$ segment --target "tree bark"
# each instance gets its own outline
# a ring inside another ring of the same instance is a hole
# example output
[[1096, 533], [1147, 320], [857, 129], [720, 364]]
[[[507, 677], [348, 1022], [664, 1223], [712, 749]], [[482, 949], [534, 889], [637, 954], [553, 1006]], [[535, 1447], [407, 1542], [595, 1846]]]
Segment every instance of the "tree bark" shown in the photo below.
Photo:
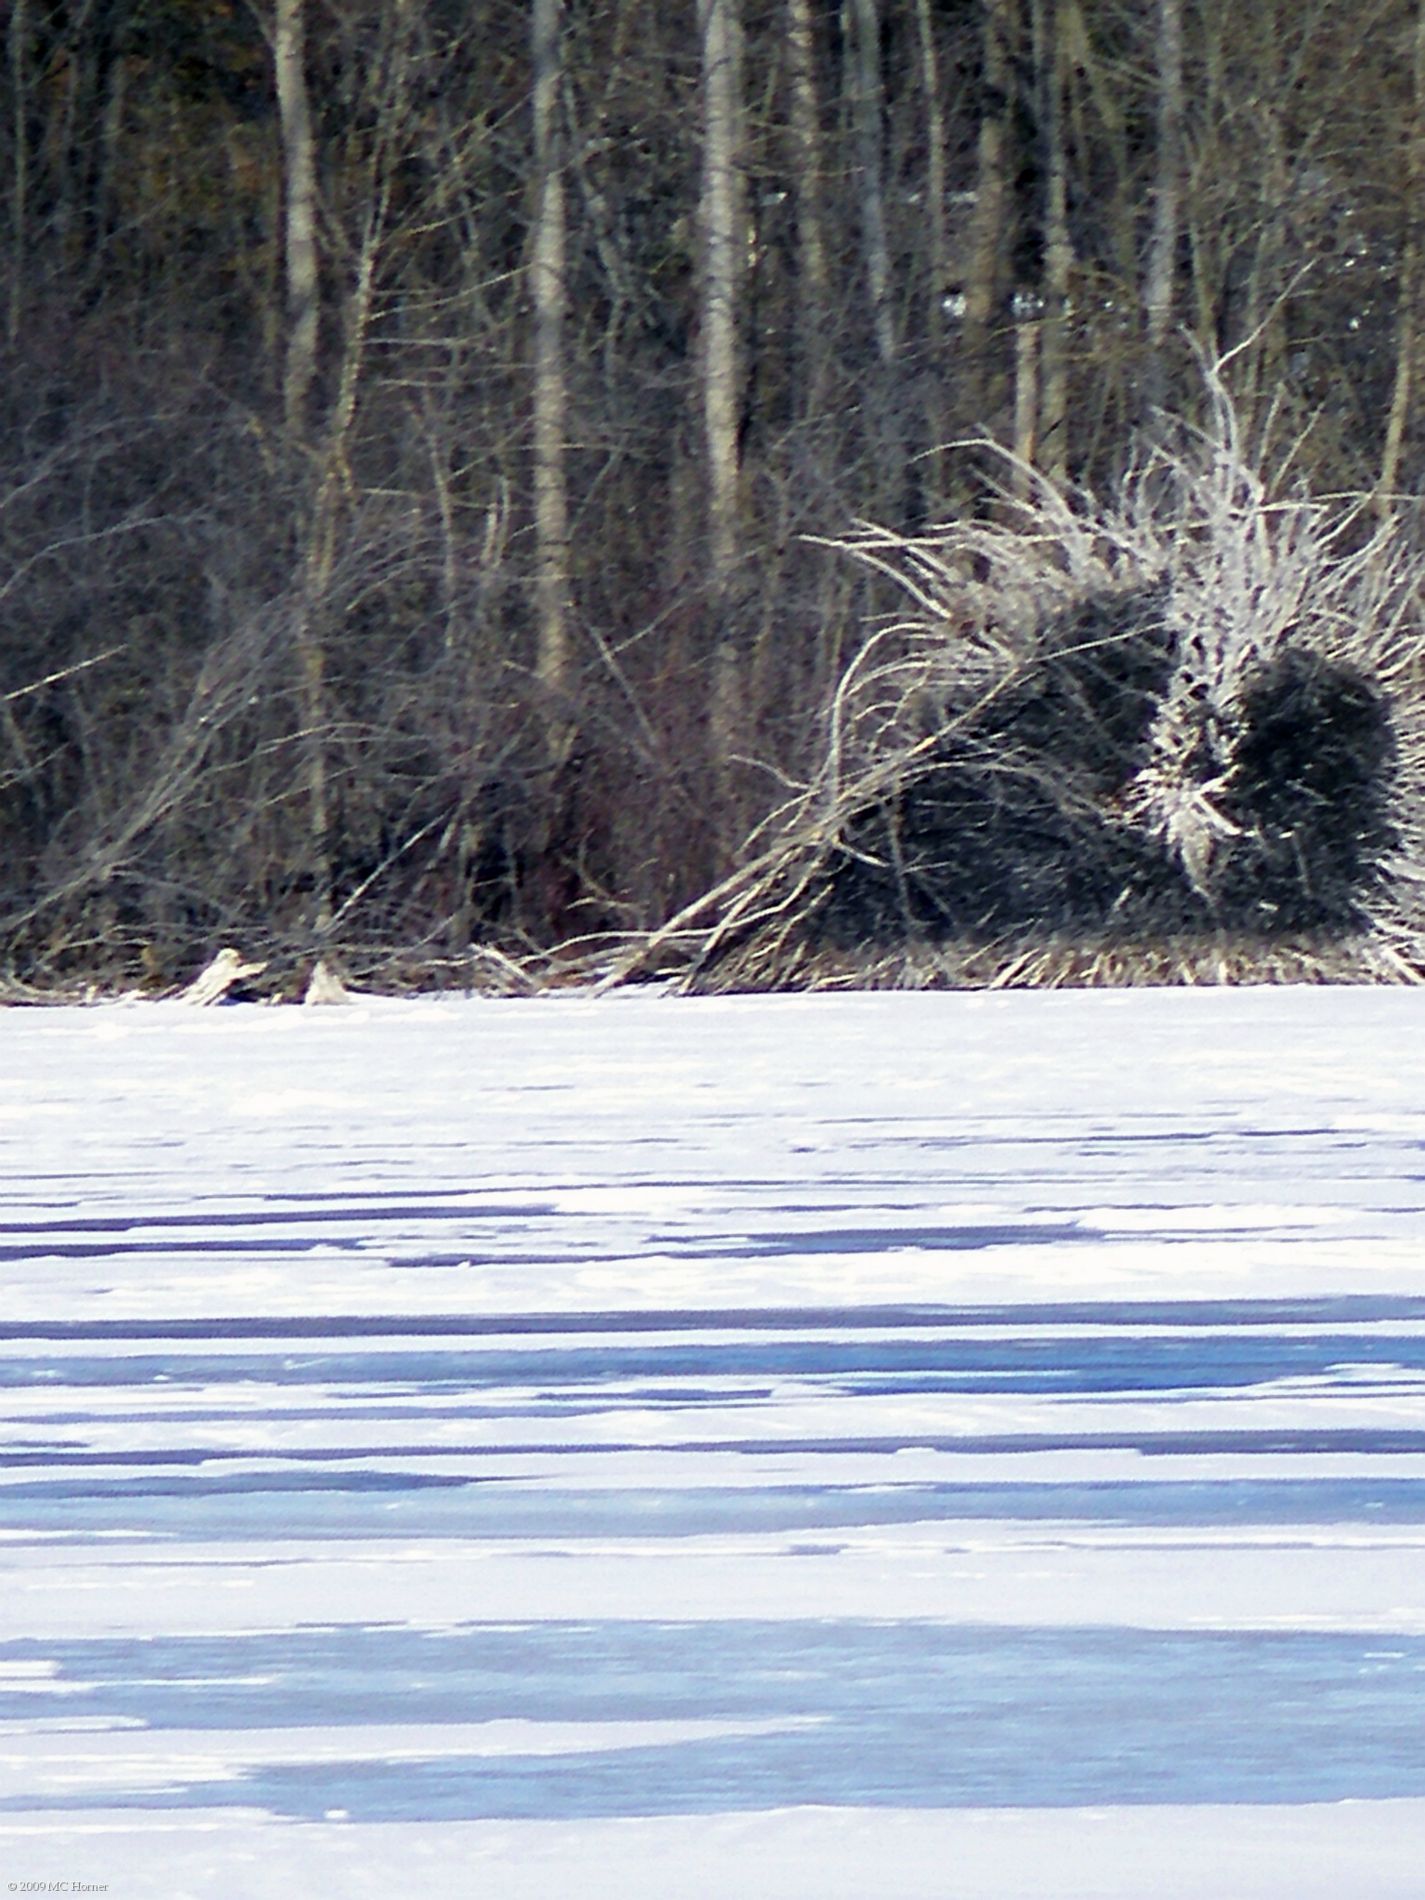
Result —
[[1017, 310], [1014, 331], [1015, 362], [1013, 451], [1016, 463], [1011, 490], [1023, 499], [1028, 499], [1033, 485], [1032, 470], [1038, 463], [1041, 414], [1041, 358], [1044, 323], [1028, 295], [1022, 293], [1016, 297]]
[[891, 274], [885, 210], [882, 141], [882, 94], [879, 10], [877, 0], [854, 0], [855, 40], [855, 78], [853, 109], [857, 163], [855, 171], [873, 335], [877, 356], [884, 371], [896, 358], [896, 341], [890, 293]]
[[11, 199], [11, 253], [9, 295], [7, 305], [7, 334], [12, 345], [17, 341], [22, 326], [28, 262], [29, 98], [28, 0], [12, 0], [12, 11], [7, 40], [12, 112]]
[[1044, 174], [1042, 324], [1040, 343], [1038, 447], [1039, 465], [1052, 480], [1062, 481], [1069, 465], [1069, 341], [1074, 254], [1068, 216], [1068, 164], [1065, 140], [1064, 97], [1067, 67], [1062, 16], [1058, 0], [1034, 0], [1035, 47]]
[[[283, 154], [287, 328], [283, 374], [283, 402], [288, 452], [300, 481], [310, 493], [313, 479], [312, 403], [318, 368], [319, 292], [315, 150], [305, 59], [305, 0], [277, 0], [274, 57]], [[322, 620], [324, 591], [331, 561], [329, 509], [320, 495], [315, 508], [308, 508], [297, 588], [295, 643], [302, 713], [301, 733], [313, 935], [321, 937], [330, 929], [333, 916], [331, 806], [327, 764], [328, 693]]]
[[740, 421], [742, 398], [737, 331], [741, 272], [746, 243], [740, 243], [740, 190], [737, 170], [741, 138], [740, 24], [737, 0], [699, 0], [703, 95], [702, 258], [702, 388], [707, 477], [709, 588], [712, 610], [712, 657], [708, 721], [712, 768], [724, 838], [729, 841], [741, 831], [736, 760], [746, 722], [746, 655], [739, 625], [739, 567], [742, 554]]
[[925, 129], [926, 154], [924, 184], [926, 205], [929, 288], [925, 318], [928, 341], [937, 352], [945, 337], [945, 301], [950, 275], [947, 211], [948, 175], [946, 120], [941, 97], [939, 65], [931, 0], [916, 0], [916, 14], [920, 51], [920, 70]]
[[926, 210], [927, 290], [923, 318], [931, 371], [927, 387], [933, 392], [926, 403], [930, 446], [925, 458], [926, 485], [937, 501], [944, 493], [944, 440], [950, 432], [939, 393], [948, 367], [944, 359], [947, 331], [945, 301], [951, 280], [948, 225], [948, 173], [946, 121], [941, 95], [939, 64], [931, 0], [916, 0], [926, 152], [924, 187]]
[[796, 346], [799, 360], [800, 406], [805, 419], [815, 421], [823, 401], [826, 369], [826, 338], [829, 300], [821, 150], [820, 108], [815, 79], [815, 53], [810, 0], [787, 0], [787, 41], [790, 93], [789, 112], [794, 168], [797, 243]]
[[287, 324], [283, 388], [285, 417], [289, 438], [293, 444], [307, 443], [311, 423], [310, 405], [317, 372], [319, 297], [315, 148], [305, 62], [305, 0], [277, 0], [274, 57], [284, 163], [284, 248], [286, 272]]
[[562, 0], [534, 0], [531, 9], [536, 220], [530, 280], [534, 319], [534, 481], [537, 627], [536, 676], [546, 696], [552, 725], [565, 726], [569, 685], [570, 538], [566, 462], [568, 392], [565, 355], [566, 277], [566, 209], [563, 142], [559, 114], [563, 81]]
[[702, 394], [707, 463], [710, 561], [715, 592], [726, 590], [740, 554], [740, 456], [738, 436], [740, 393], [737, 330], [739, 271], [737, 166], [740, 116], [737, 0], [699, 0], [703, 85], [704, 141], [702, 192], [703, 261], [702, 282]]
[[1398, 279], [1394, 379], [1374, 500], [1378, 517], [1387, 519], [1394, 508], [1400, 488], [1405, 448], [1418, 407], [1425, 354], [1420, 323], [1420, 300], [1425, 288], [1425, 0], [1417, 0], [1413, 50], [1413, 98], [1406, 167], [1407, 181], [1406, 216]]
[[1011, 114], [1011, 55], [1019, 24], [1018, 0], [986, 0], [981, 60], [981, 108], [977, 144], [975, 204], [968, 237], [968, 253], [965, 262], [963, 341], [975, 412], [970, 420], [980, 428], [989, 427], [998, 402], [1002, 376], [990, 353], [991, 328], [1000, 297], [1009, 217], [1008, 184], [1008, 133]]
[[1162, 409], [1167, 393], [1165, 346], [1172, 318], [1181, 214], [1184, 116], [1183, 31], [1182, 0], [1158, 0], [1157, 145], [1153, 194], [1153, 218], [1145, 272], [1143, 298], [1148, 355], [1145, 394], [1149, 409]]

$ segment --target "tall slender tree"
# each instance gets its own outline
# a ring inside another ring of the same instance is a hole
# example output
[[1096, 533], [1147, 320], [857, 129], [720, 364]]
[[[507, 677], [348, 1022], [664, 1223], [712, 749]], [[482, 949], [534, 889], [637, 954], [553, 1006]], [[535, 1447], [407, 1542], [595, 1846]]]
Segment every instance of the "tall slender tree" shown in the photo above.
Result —
[[312, 507], [316, 461], [312, 407], [318, 372], [320, 299], [315, 142], [307, 69], [305, 0], [276, 0], [273, 52], [283, 151], [285, 273], [287, 312], [283, 375], [283, 402], [287, 455], [308, 505], [302, 509], [302, 543], [296, 592], [296, 656], [301, 685], [302, 729], [311, 902], [309, 922], [315, 937], [325, 937], [333, 918], [331, 807], [328, 762], [328, 700], [324, 616], [325, 573], [331, 558], [321, 509]]
[[1067, 44], [1068, 9], [1058, 0], [1034, 0], [1033, 24], [1043, 196], [1042, 334], [1040, 378], [1039, 464], [1052, 479], [1062, 480], [1070, 464], [1069, 360], [1074, 252], [1068, 205], [1069, 169], [1065, 133], [1064, 99], [1068, 69]]
[[740, 376], [738, 330], [740, 269], [738, 161], [741, 117], [738, 0], [699, 0], [703, 84], [702, 263], [702, 402], [708, 478], [709, 540], [713, 583], [719, 591], [729, 584], [740, 554], [740, 459], [739, 440]]
[[1413, 40], [1411, 115], [1406, 138], [1406, 211], [1397, 282], [1394, 378], [1375, 493], [1376, 511], [1388, 515], [1396, 504], [1412, 422], [1419, 415], [1425, 369], [1425, 342], [1420, 301], [1425, 289], [1425, 0], [1416, 0]]
[[817, 83], [817, 51], [810, 0], [787, 0], [786, 32], [789, 73], [789, 120], [792, 161], [791, 189], [795, 200], [797, 273], [795, 331], [800, 386], [798, 394], [804, 416], [815, 417], [822, 403], [827, 362], [827, 334], [830, 318], [820, 102]]
[[1152, 222], [1144, 274], [1143, 297], [1147, 351], [1144, 397], [1149, 409], [1161, 407], [1166, 400], [1167, 382], [1164, 354], [1174, 308], [1174, 294], [1180, 233], [1185, 108], [1183, 15], [1182, 0], [1158, 0], [1156, 41], [1157, 57], [1157, 138], [1154, 170]]
[[891, 290], [891, 267], [886, 217], [882, 117], [881, 28], [878, 0], [854, 0], [854, 57], [851, 99], [856, 155], [854, 174], [858, 199], [865, 274], [875, 351], [883, 372], [888, 371], [896, 356], [896, 335]]
[[562, 0], [531, 0], [535, 225], [530, 271], [533, 318], [534, 500], [535, 509], [537, 636], [535, 672], [550, 707], [547, 726], [556, 753], [562, 749], [561, 733], [567, 730], [570, 659], [570, 587], [569, 508], [566, 463], [568, 392], [565, 354], [566, 286], [566, 195], [561, 113], [563, 73]]
[[1014, 119], [1012, 58], [1020, 36], [1020, 0], [986, 0], [982, 32], [974, 204], [964, 262], [964, 305], [962, 335], [968, 419], [974, 427], [990, 427], [999, 404], [1002, 373], [991, 348], [992, 328], [1001, 297], [1011, 221], [1009, 170]]
[[289, 441], [295, 445], [309, 445], [312, 420], [311, 403], [317, 376], [320, 302], [315, 143], [306, 62], [306, 0], [276, 0], [274, 51], [275, 76], [283, 145], [285, 278], [287, 309], [283, 380], [284, 414]]
[[9, 283], [6, 316], [9, 339], [13, 346], [18, 337], [23, 319], [28, 260], [30, 61], [28, 0], [13, 0], [6, 44], [11, 94], [10, 135], [10, 250]]

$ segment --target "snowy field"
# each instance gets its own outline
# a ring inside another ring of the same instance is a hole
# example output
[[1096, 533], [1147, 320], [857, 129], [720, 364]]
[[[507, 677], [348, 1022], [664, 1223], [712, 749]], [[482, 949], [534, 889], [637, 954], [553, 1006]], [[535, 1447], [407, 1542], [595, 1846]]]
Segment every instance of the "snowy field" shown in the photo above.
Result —
[[1425, 996], [1403, 991], [1290, 990], [1011, 995], [383, 1002], [332, 1010], [146, 1005], [6, 1012], [0, 1022], [0, 1892], [101, 1890], [116, 1897], [471, 1896], [478, 1900], [976, 1900], [1421, 1898], [1425, 1883]]

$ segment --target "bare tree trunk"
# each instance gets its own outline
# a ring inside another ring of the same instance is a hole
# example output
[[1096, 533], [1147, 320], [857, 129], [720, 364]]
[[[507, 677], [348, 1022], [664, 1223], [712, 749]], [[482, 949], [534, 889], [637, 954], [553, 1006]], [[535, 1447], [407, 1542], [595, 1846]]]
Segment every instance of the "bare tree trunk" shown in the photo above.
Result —
[[[939, 66], [931, 0], [916, 0], [926, 151], [924, 186], [926, 200], [928, 292], [924, 312], [925, 333], [931, 367], [930, 386], [938, 391], [945, 371], [944, 352], [947, 331], [945, 301], [951, 278], [947, 214], [948, 168], [945, 112], [941, 98]], [[927, 421], [932, 443], [926, 460], [928, 488], [938, 497], [944, 492], [942, 440], [948, 432], [942, 404], [931, 399]]]
[[1182, 0], [1158, 0], [1157, 41], [1158, 56], [1156, 173], [1153, 191], [1153, 218], [1143, 290], [1148, 356], [1145, 392], [1149, 408], [1161, 408], [1166, 400], [1167, 382], [1164, 350], [1172, 318], [1181, 211], [1184, 111], [1183, 36]]
[[848, 10], [853, 26], [849, 107], [855, 163], [849, 176], [858, 207], [874, 360], [874, 371], [866, 380], [863, 403], [876, 476], [869, 491], [880, 514], [918, 520], [923, 512], [918, 469], [909, 461], [899, 342], [892, 298], [892, 274], [887, 229], [883, 117], [884, 101], [879, 0], [851, 0]]
[[[274, 57], [283, 149], [285, 201], [284, 246], [288, 318], [283, 379], [284, 413], [289, 452], [310, 483], [312, 452], [312, 399], [317, 373], [319, 295], [315, 151], [305, 60], [305, 0], [277, 0]], [[295, 640], [302, 704], [302, 738], [314, 933], [320, 937], [330, 929], [333, 914], [330, 795], [327, 766], [327, 705], [326, 660], [321, 622], [324, 589], [331, 559], [325, 506], [318, 505], [319, 520], [307, 521]]]
[[709, 493], [709, 540], [714, 587], [720, 591], [728, 585], [740, 553], [739, 369], [737, 339], [739, 269], [737, 164], [740, 116], [737, 0], [699, 0], [703, 76], [704, 150], [702, 193], [703, 259], [702, 288], [703, 358], [703, 405]]
[[1238, 246], [1227, 273], [1229, 289], [1224, 296], [1220, 340], [1224, 354], [1233, 356], [1232, 395], [1249, 435], [1270, 412], [1278, 397], [1286, 340], [1288, 273], [1291, 265], [1288, 220], [1293, 174], [1299, 163], [1288, 122], [1290, 99], [1284, 80], [1288, 55], [1285, 16], [1296, 11], [1273, 0], [1262, 0], [1242, 16], [1252, 24], [1253, 146], [1251, 178], [1257, 213], [1250, 243]]
[[311, 396], [317, 373], [319, 298], [315, 154], [310, 102], [305, 65], [305, 0], [277, 0], [275, 51], [276, 84], [282, 133], [285, 189], [284, 242], [288, 315], [284, 372], [284, 412], [290, 440], [304, 444], [309, 437]]
[[928, 339], [937, 352], [945, 333], [945, 300], [950, 276], [947, 211], [948, 174], [946, 122], [940, 90], [940, 76], [931, 0], [916, 0], [916, 14], [921, 56], [920, 67], [926, 143], [925, 183], [929, 293], [925, 319]]
[[977, 426], [988, 427], [997, 404], [1001, 377], [990, 357], [990, 332], [1000, 293], [1009, 217], [1008, 168], [1008, 135], [1011, 112], [1011, 55], [1018, 28], [1018, 0], [986, 0], [982, 51], [981, 112], [978, 135], [976, 196], [965, 261], [963, 339], [969, 374], [977, 399], [972, 419]]
[[701, 211], [703, 244], [702, 299], [702, 389], [707, 472], [710, 582], [715, 622], [709, 729], [727, 832], [737, 830], [734, 759], [745, 721], [744, 656], [738, 636], [734, 582], [742, 550], [739, 425], [741, 393], [737, 328], [740, 274], [738, 159], [741, 133], [740, 28], [736, 0], [699, 0], [703, 87], [704, 141]]
[[568, 402], [564, 338], [566, 306], [566, 202], [559, 111], [563, 79], [562, 0], [534, 0], [531, 10], [536, 217], [531, 279], [534, 320], [534, 475], [537, 629], [536, 676], [545, 693], [554, 726], [564, 729], [570, 655], [569, 622], [570, 576], [569, 516], [565, 456]]
[[28, 0], [12, 0], [12, 11], [7, 43], [12, 109], [11, 232], [10, 284], [7, 311], [7, 332], [11, 344], [16, 343], [23, 319], [25, 288], [28, 266], [28, 127], [29, 99]]
[[884, 370], [891, 365], [897, 352], [890, 292], [890, 264], [885, 215], [881, 114], [882, 91], [878, 0], [854, 0], [855, 38], [855, 81], [853, 105], [857, 164], [855, 169], [873, 333], [877, 355]]
[[790, 121], [794, 156], [797, 242], [797, 335], [803, 413], [813, 421], [822, 405], [826, 367], [826, 332], [829, 313], [821, 154], [820, 111], [815, 78], [815, 55], [810, 0], [788, 0], [787, 43], [790, 79]]
[[[1221, 334], [1227, 265], [1224, 253], [1224, 234], [1209, 209], [1220, 162], [1210, 137], [1204, 137], [1199, 150], [1184, 149], [1182, 221], [1189, 268], [1189, 300], [1193, 333], [1209, 348], [1221, 348], [1228, 340]], [[1231, 55], [1218, 19], [1208, 12], [1201, 38], [1200, 110], [1208, 127], [1220, 120], [1227, 91]]]
[[1376, 513], [1383, 519], [1392, 512], [1400, 486], [1404, 450], [1418, 406], [1425, 352], [1420, 326], [1420, 298], [1425, 289], [1425, 238], [1421, 237], [1425, 221], [1425, 0], [1417, 0], [1414, 40], [1412, 116], [1407, 155], [1407, 199], [1405, 229], [1398, 280], [1395, 374], [1375, 494]]
[[1016, 298], [1014, 404], [1014, 455], [1017, 463], [1012, 490], [1026, 500], [1032, 489], [1031, 471], [1038, 459], [1041, 412], [1041, 353], [1043, 321], [1029, 296], [1021, 292]]
[[1063, 480], [1069, 462], [1069, 351], [1070, 307], [1074, 256], [1068, 216], [1068, 168], [1064, 127], [1064, 94], [1067, 64], [1063, 23], [1058, 0], [1035, 0], [1034, 25], [1044, 177], [1043, 233], [1044, 249], [1043, 311], [1040, 343], [1038, 451], [1039, 465], [1052, 480]]

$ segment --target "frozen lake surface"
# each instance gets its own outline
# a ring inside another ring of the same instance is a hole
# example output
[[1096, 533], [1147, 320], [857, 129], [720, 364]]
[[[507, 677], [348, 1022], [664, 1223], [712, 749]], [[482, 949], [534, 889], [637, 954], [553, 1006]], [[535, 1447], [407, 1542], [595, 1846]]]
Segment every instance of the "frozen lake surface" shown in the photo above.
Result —
[[90, 1883], [118, 1896], [434, 1895], [893, 1900], [1156, 1895], [1420, 1897], [1425, 1834], [1425, 996], [1405, 991], [1301, 989], [1019, 995], [383, 1002], [329, 1010], [131, 1006], [7, 1012], [0, 1021], [0, 1881]]

